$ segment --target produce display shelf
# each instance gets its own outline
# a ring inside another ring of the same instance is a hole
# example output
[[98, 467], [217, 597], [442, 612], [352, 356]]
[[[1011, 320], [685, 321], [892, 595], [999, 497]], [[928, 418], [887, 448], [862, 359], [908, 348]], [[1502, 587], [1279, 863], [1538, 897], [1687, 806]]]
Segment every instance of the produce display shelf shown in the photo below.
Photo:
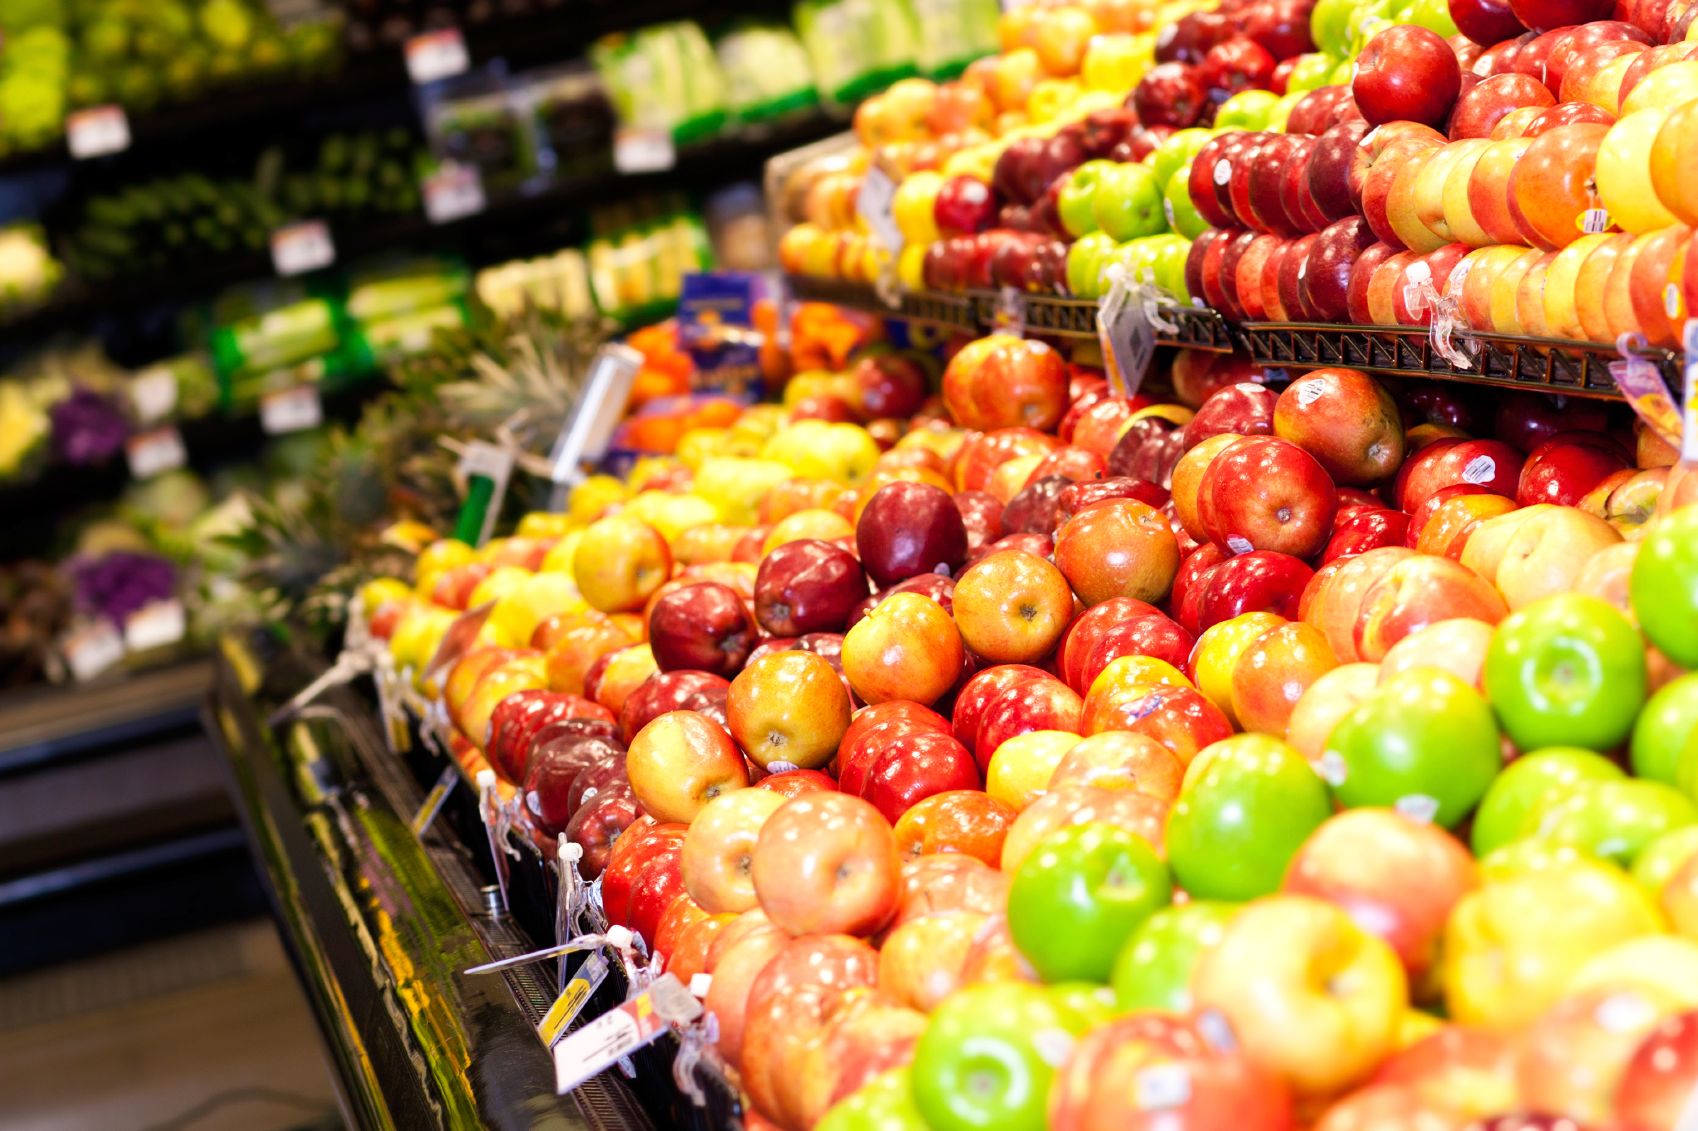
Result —
[[[181, 145], [201, 147], [222, 135], [247, 134], [263, 123], [295, 123], [307, 116], [339, 111], [381, 98], [409, 98], [414, 88], [406, 68], [403, 42], [343, 50], [339, 63], [325, 75], [281, 76], [218, 87], [195, 99], [129, 116], [130, 146], [115, 158]], [[596, 39], [611, 33], [674, 20], [717, 16], [721, 9], [698, 0], [551, 0], [519, 15], [503, 13], [462, 29], [469, 65], [474, 70], [499, 61], [514, 70], [582, 58]], [[0, 177], [59, 167], [74, 161], [63, 138], [45, 146], [0, 157]], [[787, 16], [790, 5], [770, 0], [739, 4], [739, 14]]]
[[26, 689], [0, 696], [0, 778], [79, 755], [100, 747], [131, 743], [144, 736], [193, 721], [211, 674], [210, 662], [202, 656], [136, 672], [118, 671], [91, 684], [78, 683]]
[[873, 288], [858, 283], [787, 274], [785, 281], [790, 296], [800, 301], [826, 303], [908, 321], [942, 326], [971, 332], [977, 330], [979, 323], [971, 300], [965, 296], [945, 294], [939, 292], [896, 290], [894, 304], [884, 301]]
[[[1463, 381], [1474, 384], [1550, 392], [1597, 398], [1620, 399], [1622, 395], [1609, 371], [1609, 364], [1621, 358], [1613, 345], [1510, 335], [1457, 334], [1458, 343], [1472, 341], [1479, 345], [1473, 369], [1456, 366], [1433, 345], [1428, 328], [1296, 323], [1245, 323], [1239, 327], [1252, 359], [1263, 366], [1302, 368], [1342, 366], [1384, 374], [1398, 374]], [[1679, 354], [1657, 348], [1642, 354], [1655, 365], [1678, 402], [1681, 383]]]
[[[325, 665], [257, 639], [223, 641], [206, 710], [209, 728], [222, 749], [249, 845], [331, 1054], [348, 1124], [360, 1128], [559, 1128], [563, 1131], [651, 1131], [659, 1125], [642, 1102], [641, 1086], [660, 1082], [641, 1053], [636, 1087], [609, 1071], [565, 1096], [555, 1094], [553, 1062], [534, 1027], [557, 993], [554, 963], [526, 965], [495, 974], [466, 975], [469, 966], [528, 952], [538, 945], [520, 918], [503, 910], [489, 879], [487, 848], [455, 836], [450, 822], [439, 818], [421, 839], [409, 825], [425, 793], [385, 746], [374, 708], [346, 688], [334, 689], [295, 720], [271, 726], [271, 714]], [[464, 787], [449, 794], [459, 804], [476, 801]]]
[[[498, 239], [502, 255], [532, 254], [557, 247], [564, 238], [550, 222], [579, 220], [584, 209], [601, 201], [654, 188], [703, 191], [752, 173], [765, 158], [841, 130], [843, 121], [822, 110], [680, 148], [673, 169], [639, 174], [607, 173], [590, 177], [564, 180], [535, 193], [493, 198], [484, 209], [445, 223], [433, 223], [421, 214], [331, 232], [339, 264], [388, 250], [461, 249], [477, 262], [487, 262]], [[86, 331], [91, 323], [113, 314], [151, 309], [207, 298], [228, 287], [275, 274], [269, 257], [257, 255], [221, 260], [204, 268], [98, 284], [68, 284], [53, 300], [0, 322], [0, 346], [35, 343], [61, 330]]]

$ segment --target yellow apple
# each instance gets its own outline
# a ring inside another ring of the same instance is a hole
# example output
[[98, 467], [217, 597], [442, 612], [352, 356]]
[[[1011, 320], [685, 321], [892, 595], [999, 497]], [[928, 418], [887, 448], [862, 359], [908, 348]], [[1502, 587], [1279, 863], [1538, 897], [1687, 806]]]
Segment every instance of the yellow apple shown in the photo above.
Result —
[[1197, 638], [1188, 661], [1198, 690], [1221, 710], [1236, 727], [1237, 721], [1231, 707], [1231, 676], [1239, 658], [1262, 635], [1288, 622], [1285, 618], [1270, 612], [1250, 612], [1213, 624]]
[[1675, 111], [1671, 106], [1652, 106], [1626, 115], [1610, 126], [1598, 150], [1594, 175], [1598, 197], [1614, 223], [1626, 232], [1643, 233], [1677, 223], [1679, 218], [1659, 200], [1651, 174], [1654, 145], [1660, 131]]
[[1654, 69], [1638, 83], [1621, 103], [1619, 119], [1623, 119], [1641, 110], [1654, 107], [1675, 107], [1698, 98], [1698, 61], [1683, 60]]
[[494, 624], [504, 638], [515, 645], [526, 645], [541, 622], [553, 614], [581, 612], [589, 608], [569, 575], [552, 571], [528, 575], [518, 581], [515, 587], [497, 599], [486, 624]]
[[1651, 184], [1660, 202], [1684, 223], [1698, 224], [1698, 178], [1692, 177], [1692, 170], [1698, 166], [1698, 99], [1673, 108], [1657, 133], [1649, 158]]
[[1333, 728], [1372, 694], [1379, 679], [1380, 665], [1366, 662], [1355, 662], [1341, 665], [1323, 674], [1307, 688], [1293, 709], [1286, 728], [1286, 740], [1312, 763], [1318, 766]]
[[1081, 741], [1080, 735], [1058, 730], [1039, 730], [1017, 735], [1004, 741], [992, 755], [987, 767], [985, 791], [992, 797], [1019, 810], [1024, 809], [1045, 792], [1056, 769], [1068, 752]]
[[1600, 246], [1612, 238], [1602, 233], [1583, 235], [1557, 252], [1546, 272], [1544, 293], [1545, 321], [1549, 335], [1574, 340], [1585, 340], [1585, 332], [1582, 326], [1577, 305], [1577, 279], [1584, 261]]
[[819, 508], [805, 508], [786, 516], [773, 525], [762, 545], [763, 555], [784, 544], [795, 541], [814, 539], [829, 541], [854, 536], [854, 527], [847, 518], [835, 511]]
[[1606, 521], [1572, 507], [1538, 504], [1481, 521], [1465, 544], [1461, 561], [1493, 583], [1512, 611], [1551, 594], [1570, 592], [1591, 556], [1623, 539]]
[[934, 208], [937, 194], [945, 179], [941, 173], [929, 169], [908, 174], [897, 187], [891, 202], [893, 220], [907, 245], [919, 245], [923, 251], [924, 246], [939, 238], [940, 233], [934, 218]]

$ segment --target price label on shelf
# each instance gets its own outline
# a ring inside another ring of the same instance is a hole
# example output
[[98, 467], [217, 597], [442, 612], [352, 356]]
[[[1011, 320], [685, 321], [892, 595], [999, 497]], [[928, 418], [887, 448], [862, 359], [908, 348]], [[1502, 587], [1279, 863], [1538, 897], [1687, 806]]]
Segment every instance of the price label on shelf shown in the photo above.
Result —
[[443, 224], [482, 212], [486, 206], [486, 197], [479, 170], [471, 165], [447, 164], [425, 178], [422, 183], [422, 197], [427, 218], [434, 224]]
[[547, 1047], [552, 1048], [564, 1037], [571, 1024], [579, 1015], [588, 999], [603, 982], [610, 970], [610, 964], [604, 952], [596, 951], [588, 956], [551, 1006], [537, 1027], [539, 1036]]
[[425, 835], [449, 795], [458, 783], [461, 776], [459, 766], [451, 762], [443, 771], [424, 800], [411, 822], [411, 827], [414, 834], [421, 838]]
[[270, 241], [274, 267], [278, 275], [287, 277], [302, 274], [330, 266], [335, 262], [335, 250], [328, 226], [321, 220], [307, 220], [288, 225], [273, 232]]
[[80, 682], [92, 679], [114, 666], [123, 659], [125, 648], [123, 639], [114, 625], [104, 619], [74, 630], [61, 639], [60, 650], [74, 679]]
[[168, 425], [132, 435], [125, 442], [126, 457], [132, 479], [143, 480], [185, 466], [187, 461], [185, 446], [179, 431], [175, 426]]
[[1097, 312], [1097, 333], [1111, 387], [1115, 395], [1129, 397], [1136, 394], [1146, 374], [1155, 349], [1155, 332], [1145, 304], [1124, 267], [1115, 264], [1108, 272], [1110, 287]]
[[643, 127], [619, 127], [614, 134], [614, 164], [617, 171], [629, 174], [663, 172], [672, 169], [676, 163], [676, 152], [671, 132], [666, 129]]
[[470, 61], [463, 35], [458, 28], [443, 28], [414, 36], [406, 42], [404, 50], [408, 72], [413, 84], [424, 85], [461, 74], [469, 69]]
[[126, 620], [124, 628], [124, 642], [128, 651], [139, 652], [178, 643], [186, 634], [186, 615], [184, 607], [179, 600], [173, 598], [153, 602], [134, 613]]
[[136, 416], [141, 423], [148, 424], [168, 417], [176, 407], [178, 396], [178, 380], [174, 370], [161, 364], [142, 371], [132, 377], [128, 387], [130, 397]]
[[884, 170], [875, 166], [864, 176], [857, 197], [857, 212], [865, 221], [875, 240], [894, 255], [901, 252], [904, 241], [902, 235], [893, 218], [893, 201], [896, 183]]
[[307, 430], [318, 426], [323, 420], [322, 403], [318, 388], [311, 385], [302, 385], [267, 394], [260, 401], [260, 418], [262, 429], [268, 435], [278, 435]]
[[565, 1094], [632, 1053], [656, 1040], [672, 1024], [686, 1024], [701, 1016], [703, 1007], [674, 974], [664, 973], [644, 992], [590, 1022], [554, 1046], [557, 1092]]
[[94, 158], [124, 151], [131, 145], [131, 136], [127, 117], [123, 108], [117, 105], [105, 105], [77, 111], [67, 116], [65, 122], [67, 146], [72, 157], [79, 160]]

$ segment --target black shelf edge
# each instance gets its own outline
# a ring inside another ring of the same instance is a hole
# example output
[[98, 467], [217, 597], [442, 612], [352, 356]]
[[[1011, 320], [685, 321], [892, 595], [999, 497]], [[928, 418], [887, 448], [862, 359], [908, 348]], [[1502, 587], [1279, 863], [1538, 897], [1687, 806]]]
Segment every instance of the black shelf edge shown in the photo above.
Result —
[[212, 678], [211, 660], [199, 658], [156, 669], [125, 673], [86, 684], [74, 683], [10, 693], [0, 700], [0, 778], [117, 743], [132, 743], [145, 736], [194, 723]]

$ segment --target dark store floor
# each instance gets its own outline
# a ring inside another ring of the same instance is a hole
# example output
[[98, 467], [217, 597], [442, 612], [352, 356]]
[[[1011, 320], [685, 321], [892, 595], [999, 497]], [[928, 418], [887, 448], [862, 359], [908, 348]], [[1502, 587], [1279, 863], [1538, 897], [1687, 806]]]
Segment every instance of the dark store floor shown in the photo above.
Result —
[[316, 1131], [342, 1127], [316, 1027], [270, 923], [254, 921], [164, 940], [0, 981], [0, 1131]]

